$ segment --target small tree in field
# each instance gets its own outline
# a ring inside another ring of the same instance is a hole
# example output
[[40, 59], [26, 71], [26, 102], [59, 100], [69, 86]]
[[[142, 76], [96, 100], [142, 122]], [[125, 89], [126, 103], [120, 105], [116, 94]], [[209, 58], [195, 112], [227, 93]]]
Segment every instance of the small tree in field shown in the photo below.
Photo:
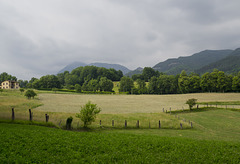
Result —
[[94, 122], [97, 114], [100, 113], [101, 110], [98, 106], [97, 108], [97, 104], [92, 104], [91, 101], [88, 101], [88, 103], [81, 107], [80, 113], [78, 113], [77, 112], [76, 117], [81, 119], [82, 122], [83, 120], [84, 126], [85, 128], [93, 122]]
[[195, 106], [197, 101], [197, 99], [191, 98], [193, 99], [189, 99], [186, 101], [186, 105], [187, 103], [189, 105], [189, 109], [192, 110], [193, 106]]
[[32, 90], [28, 90], [25, 92], [25, 96], [29, 99], [34, 98], [37, 94]]
[[25, 90], [23, 88], [20, 88], [21, 95]]

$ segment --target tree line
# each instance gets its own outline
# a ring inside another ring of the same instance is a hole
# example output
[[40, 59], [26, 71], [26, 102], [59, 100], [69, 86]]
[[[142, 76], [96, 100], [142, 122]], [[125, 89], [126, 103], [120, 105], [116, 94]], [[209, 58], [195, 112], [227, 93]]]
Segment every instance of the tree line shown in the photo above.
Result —
[[[138, 75], [136, 75], [131, 78], [126, 77], [120, 81], [120, 90], [134, 94], [166, 94], [189, 93], [212, 92], [240, 92], [240, 72], [236, 74], [227, 75], [222, 71], [215, 69], [211, 73], [207, 72], [202, 75], [201, 76], [195, 73], [187, 74], [184, 70], [178, 75], [167, 75], [156, 71], [151, 68], [144, 68], [143, 73]], [[147, 74], [146, 72], [151, 72], [151, 74]], [[145, 82], [148, 82], [148, 86], [147, 86]], [[134, 81], [137, 83], [134, 85]]]
[[[34, 77], [30, 80], [28, 81], [18, 80], [20, 87], [24, 88], [45, 89], [51, 89], [55, 88], [60, 89], [64, 88], [68, 89], [77, 90], [78, 92], [85, 91], [107, 91], [111, 92], [113, 88], [113, 81], [120, 81], [120, 80], [123, 76], [123, 75], [122, 71], [115, 71], [117, 70], [111, 68], [107, 69], [102, 67], [90, 66], [87, 66], [83, 67], [79, 67], [75, 69], [70, 72], [68, 71], [63, 72], [65, 73], [60, 73], [56, 75], [49, 75], [43, 76], [39, 79]], [[17, 78], [10, 75], [4, 72], [5, 73], [0, 74], [0, 82], [7, 80], [13, 80], [17, 81]]]
[[[123, 76], [123, 72], [112, 69], [101, 68], [94, 66], [87, 66], [83, 67], [79, 67], [75, 69], [71, 72], [65, 71], [64, 73], [60, 73], [56, 75], [49, 75], [43, 76], [39, 79], [33, 78], [29, 81], [18, 80], [20, 87], [24, 88], [45, 89], [49, 89], [56, 88], [60, 89], [63, 88], [75, 90], [78, 92], [85, 91], [90, 91], [94, 92], [99, 91], [108, 91], [112, 92], [113, 86], [113, 81], [120, 81], [119, 90], [121, 92], [126, 92], [130, 94], [168, 94], [189, 93], [212, 92], [240, 92], [240, 72], [235, 74], [226, 74], [222, 71], [215, 69], [211, 73], [207, 72], [202, 75], [201, 76], [195, 73], [187, 74], [184, 70], [178, 75], [168, 75], [159, 72], [149, 67], [144, 67], [142, 74], [134, 75], [130, 78], [130, 77]], [[0, 74], [0, 82], [7, 80], [13, 80], [17, 81], [17, 77], [6, 74], [8, 73], [4, 73]]]

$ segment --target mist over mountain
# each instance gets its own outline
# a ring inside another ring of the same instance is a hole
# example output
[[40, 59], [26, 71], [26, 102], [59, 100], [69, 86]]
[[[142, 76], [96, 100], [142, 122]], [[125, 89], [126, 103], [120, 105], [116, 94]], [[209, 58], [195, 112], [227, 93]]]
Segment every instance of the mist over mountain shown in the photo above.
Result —
[[64, 73], [62, 72], [67, 71], [71, 72], [74, 69], [78, 67], [90, 66], [103, 67], [107, 69], [108, 69], [112, 68], [116, 70], [120, 70], [124, 73], [122, 74], [125, 74], [131, 71], [132, 70], [130, 70], [126, 67], [119, 64], [115, 64], [101, 63], [95, 62], [97, 63], [86, 64], [82, 62], [76, 62], [72, 63], [66, 66], [61, 70], [57, 73]]

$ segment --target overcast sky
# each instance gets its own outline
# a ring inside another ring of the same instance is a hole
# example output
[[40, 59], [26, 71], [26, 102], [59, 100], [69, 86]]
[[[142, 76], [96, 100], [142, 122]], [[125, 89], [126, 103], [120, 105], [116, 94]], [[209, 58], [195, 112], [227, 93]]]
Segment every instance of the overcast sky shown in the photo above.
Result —
[[235, 49], [240, 47], [240, 0], [0, 0], [0, 73], [5, 72], [15, 76], [19, 79], [29, 80], [32, 77], [39, 77], [49, 74], [54, 74], [67, 65], [75, 61], [88, 63], [95, 62], [103, 62], [115, 64], [121, 64], [131, 69], [148, 66], [152, 67], [156, 64], [169, 58], [176, 58], [180, 56], [189, 56], [200, 51], [207, 49]]

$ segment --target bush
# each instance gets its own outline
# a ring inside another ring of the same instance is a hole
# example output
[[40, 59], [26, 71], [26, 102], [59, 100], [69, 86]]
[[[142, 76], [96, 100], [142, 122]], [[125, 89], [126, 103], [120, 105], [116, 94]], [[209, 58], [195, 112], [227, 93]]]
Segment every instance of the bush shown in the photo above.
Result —
[[27, 90], [25, 94], [25, 96], [29, 99], [34, 98], [37, 94], [32, 90]]
[[22, 94], [25, 90], [22, 88], [19, 89]]
[[67, 120], [66, 123], [66, 129], [69, 130], [71, 129], [71, 124], [73, 119], [74, 118], [70, 116]]
[[197, 99], [191, 98], [193, 99], [189, 99], [186, 101], [186, 105], [187, 103], [189, 105], [189, 109], [192, 110], [193, 106], [195, 106], [197, 101]]
[[101, 110], [98, 106], [97, 108], [97, 104], [92, 104], [91, 101], [88, 101], [88, 103], [81, 107], [80, 113], [78, 113], [77, 112], [76, 117], [81, 119], [81, 122], [82, 120], [84, 124], [84, 128], [85, 128], [93, 122], [94, 122], [97, 114], [100, 113]]

